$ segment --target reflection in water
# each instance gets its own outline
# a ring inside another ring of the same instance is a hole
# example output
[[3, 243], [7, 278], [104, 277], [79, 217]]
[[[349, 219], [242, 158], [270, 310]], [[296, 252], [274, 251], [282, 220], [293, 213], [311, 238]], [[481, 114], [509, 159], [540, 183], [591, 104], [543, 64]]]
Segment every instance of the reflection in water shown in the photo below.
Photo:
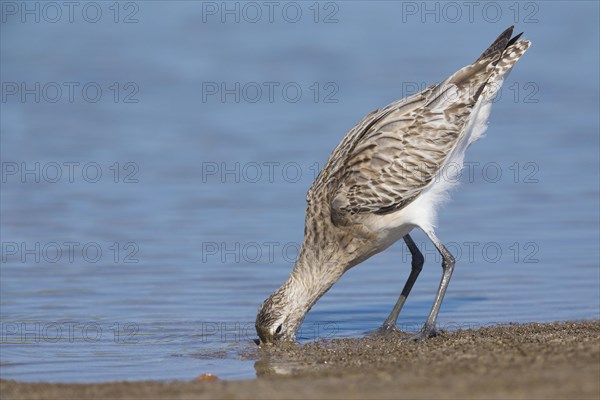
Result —
[[267, 358], [263, 358], [255, 362], [254, 366], [256, 373], [256, 377], [278, 376], [287, 375], [292, 375], [295, 369], [298, 369], [300, 363], [295, 364], [288, 362], [274, 362]]
[[257, 377], [274, 376], [282, 376], [291, 375], [311, 367], [316, 361], [309, 363], [301, 360], [298, 356], [298, 352], [301, 352], [302, 347], [296, 343], [287, 343], [283, 342], [275, 346], [268, 345], [257, 348], [245, 354], [244, 356], [256, 360], [254, 367]]

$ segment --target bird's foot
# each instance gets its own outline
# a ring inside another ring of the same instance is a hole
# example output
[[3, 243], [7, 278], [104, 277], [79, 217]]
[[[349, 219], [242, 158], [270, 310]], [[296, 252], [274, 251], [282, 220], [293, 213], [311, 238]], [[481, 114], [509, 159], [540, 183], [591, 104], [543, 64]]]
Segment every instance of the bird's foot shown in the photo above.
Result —
[[412, 341], [419, 342], [440, 335], [440, 332], [432, 326], [424, 326], [419, 332], [413, 335], [408, 339]]
[[403, 333], [400, 329], [399, 330], [395, 324], [388, 323], [386, 322], [379, 328], [377, 329], [372, 333], [376, 336], [386, 336], [396, 334], [401, 334]]

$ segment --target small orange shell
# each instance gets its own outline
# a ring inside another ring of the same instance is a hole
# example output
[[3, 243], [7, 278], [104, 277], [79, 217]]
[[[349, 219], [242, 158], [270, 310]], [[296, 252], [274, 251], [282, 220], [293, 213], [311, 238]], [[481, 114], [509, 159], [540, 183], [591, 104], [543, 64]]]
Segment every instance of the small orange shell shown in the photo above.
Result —
[[205, 382], [211, 382], [218, 381], [219, 379], [217, 376], [210, 373], [204, 373], [196, 378], [196, 381]]

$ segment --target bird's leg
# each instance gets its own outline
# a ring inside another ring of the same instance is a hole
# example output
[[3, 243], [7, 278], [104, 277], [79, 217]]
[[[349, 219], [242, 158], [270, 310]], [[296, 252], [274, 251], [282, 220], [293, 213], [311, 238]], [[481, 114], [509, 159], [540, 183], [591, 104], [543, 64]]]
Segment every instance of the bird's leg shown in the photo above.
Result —
[[412, 267], [411, 272], [397, 301], [392, 311], [385, 321], [382, 327], [382, 331], [392, 331], [396, 329], [396, 325], [399, 314], [410, 292], [422, 269], [424, 262], [424, 258], [421, 252], [409, 234], [404, 236], [404, 240], [412, 256]]
[[446, 291], [454, 269], [455, 261], [453, 256], [435, 235], [432, 231], [430, 232], [425, 232], [442, 256], [442, 270], [443, 268], [442, 278], [430, 313], [423, 327], [420, 332], [414, 335], [411, 339], [416, 340], [422, 340], [437, 335], [436, 328], [436, 322], [439, 311]]

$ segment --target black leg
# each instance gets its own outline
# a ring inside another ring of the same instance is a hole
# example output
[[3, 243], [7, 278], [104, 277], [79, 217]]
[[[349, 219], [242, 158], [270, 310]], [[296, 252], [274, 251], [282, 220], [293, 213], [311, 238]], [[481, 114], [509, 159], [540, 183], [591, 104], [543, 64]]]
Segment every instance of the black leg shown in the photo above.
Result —
[[404, 238], [404, 240], [412, 256], [412, 267], [411, 272], [397, 301], [393, 309], [381, 328], [385, 331], [391, 331], [396, 329], [396, 325], [399, 314], [410, 292], [422, 269], [424, 262], [424, 257], [411, 237], [408, 233]]

